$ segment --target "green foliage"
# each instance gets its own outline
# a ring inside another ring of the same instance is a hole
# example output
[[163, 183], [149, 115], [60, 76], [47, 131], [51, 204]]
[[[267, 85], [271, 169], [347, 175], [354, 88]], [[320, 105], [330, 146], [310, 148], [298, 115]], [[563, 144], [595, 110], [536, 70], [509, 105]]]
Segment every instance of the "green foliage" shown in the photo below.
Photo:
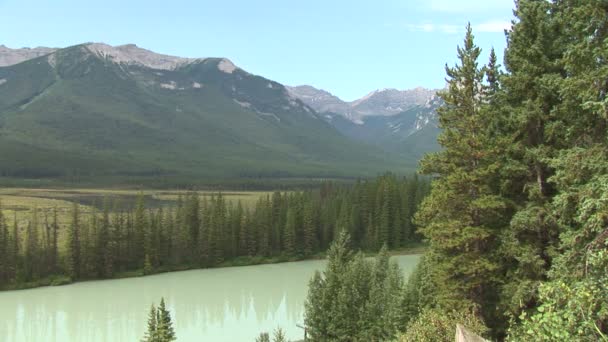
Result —
[[569, 284], [562, 281], [553, 281], [542, 284], [539, 289], [539, 299], [540, 305], [530, 314], [522, 313], [520, 317], [521, 323], [513, 328], [509, 333], [509, 340], [516, 341], [526, 340], [543, 341], [608, 341], [608, 337], [605, 333], [605, 328], [608, 323], [608, 305], [605, 299], [608, 298], [608, 276], [595, 280], [586, 279]]
[[169, 311], [165, 307], [164, 298], [161, 298], [160, 306], [157, 309], [153, 304], [151, 307], [148, 318], [148, 326], [142, 342], [168, 342], [175, 341], [176, 337]]
[[273, 342], [288, 342], [284, 331], [280, 328], [280, 327], [276, 329], [273, 334]]
[[408, 278], [407, 282], [404, 287], [403, 300], [401, 315], [402, 328], [403, 332], [409, 322], [417, 318], [424, 309], [432, 308], [435, 304], [436, 292], [437, 290], [432, 277], [432, 258], [431, 254], [427, 252], [420, 260], [418, 264], [412, 273]]
[[162, 341], [171, 341], [176, 340], [176, 337], [171, 318], [170, 313], [166, 308], [164, 298], [161, 298], [160, 304], [157, 310], [157, 329], [159, 332], [159, 336]]
[[436, 289], [436, 302], [449, 310], [460, 310], [464, 308], [473, 308], [487, 320], [496, 313], [490, 301], [497, 289], [500, 279], [501, 269], [500, 260], [494, 253], [500, 231], [508, 225], [506, 214], [508, 203], [501, 195], [496, 185], [499, 175], [502, 147], [498, 144], [501, 140], [496, 138], [487, 127], [492, 119], [489, 108], [493, 94], [492, 86], [484, 81], [488, 67], [478, 67], [478, 58], [482, 50], [475, 45], [471, 27], [468, 25], [463, 47], [458, 48], [459, 63], [454, 67], [446, 67], [448, 78], [448, 89], [440, 94], [445, 103], [438, 111], [440, 125], [443, 130], [438, 141], [443, 147], [442, 151], [425, 157], [421, 163], [421, 172], [439, 176], [433, 183], [430, 196], [425, 200], [416, 216], [416, 221], [420, 226], [420, 232], [430, 241], [430, 251], [435, 255], [431, 273]]
[[[81, 265], [81, 251], [80, 228], [80, 217], [78, 205], [74, 203], [72, 211], [72, 221], [69, 227], [68, 240], [68, 260], [67, 267], [69, 274], [72, 279], [76, 279], [80, 277]], [[15, 224], [17, 222], [15, 219]]]
[[152, 305], [149, 312], [147, 326], [147, 330], [142, 341], [143, 342], [155, 342], [159, 339], [157, 331], [157, 311], [156, 306]]
[[265, 333], [260, 333], [260, 335], [256, 338], [256, 342], [270, 342], [270, 336], [269, 334], [264, 332]]
[[[429, 239], [430, 249], [420, 269], [413, 274], [405, 293], [405, 310], [410, 317], [426, 310], [460, 310], [470, 306], [488, 322], [494, 338], [503, 339], [508, 331], [510, 340], [605, 340], [608, 333], [605, 253], [608, 239], [608, 176], [608, 81], [608, 8], [605, 1], [549, 1], [521, 0], [516, 2], [514, 26], [507, 34], [508, 47], [505, 53], [505, 73], [500, 72], [495, 54], [491, 53], [489, 65], [479, 68], [476, 61], [479, 54], [469, 28], [463, 48], [458, 49], [460, 63], [454, 68], [447, 68], [448, 90], [441, 95], [445, 103], [438, 112], [442, 131], [439, 140], [444, 150], [423, 160], [422, 171], [437, 176], [430, 195], [424, 202], [416, 217], [422, 234]], [[421, 330], [425, 324], [416, 327], [410, 322], [410, 329]], [[445, 336], [452, 336], [453, 327], [448, 327]]]
[[457, 324], [461, 324], [471, 331], [481, 336], [486, 335], [488, 330], [482, 321], [479, 320], [475, 314], [465, 310], [458, 311], [454, 311], [434, 309], [424, 309], [416, 319], [408, 324], [406, 332], [399, 337], [399, 342], [453, 342]]
[[382, 249], [374, 261], [367, 260], [361, 253], [353, 254], [349, 247], [349, 237], [347, 232], [343, 231], [329, 249], [327, 269], [322, 273], [316, 272], [309, 285], [309, 292], [305, 307], [305, 321], [311, 341], [379, 341], [392, 339], [398, 330], [401, 318], [400, 307], [402, 288], [402, 275], [396, 264], [390, 264], [386, 248]]
[[148, 254], [146, 254], [144, 259], [143, 272], [144, 275], [149, 275], [153, 273], [153, 267], [150, 261], [150, 258]]

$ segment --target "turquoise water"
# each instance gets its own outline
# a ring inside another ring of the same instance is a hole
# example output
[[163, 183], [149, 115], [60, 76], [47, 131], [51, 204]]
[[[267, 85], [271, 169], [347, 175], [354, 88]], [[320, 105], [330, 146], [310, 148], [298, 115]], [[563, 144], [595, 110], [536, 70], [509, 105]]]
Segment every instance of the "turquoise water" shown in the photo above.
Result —
[[[303, 322], [303, 305], [306, 297], [308, 282], [315, 270], [322, 270], [326, 261], [315, 260], [279, 264], [183, 271], [136, 278], [85, 282], [64, 286], [5, 292], [0, 292], [0, 341], [15, 342], [128, 341], [140, 341], [145, 331], [148, 311], [152, 303], [158, 303], [163, 296], [173, 318], [178, 341], [202, 341], [225, 342], [253, 341], [261, 331], [271, 331], [280, 326], [285, 330], [289, 339], [303, 339], [303, 331], [295, 325]], [[419, 255], [393, 256], [407, 276], [418, 261]]]

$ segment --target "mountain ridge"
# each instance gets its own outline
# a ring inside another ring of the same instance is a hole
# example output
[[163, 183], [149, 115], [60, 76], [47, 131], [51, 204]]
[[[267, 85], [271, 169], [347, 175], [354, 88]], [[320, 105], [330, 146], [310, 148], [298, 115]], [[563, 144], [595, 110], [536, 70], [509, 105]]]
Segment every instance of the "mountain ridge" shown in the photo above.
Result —
[[352, 101], [345, 101], [334, 95], [331, 92], [308, 85], [301, 85], [297, 86], [287, 86], [288, 91], [320, 113], [328, 112], [342, 115], [354, 122], [360, 122], [365, 116], [376, 116], [380, 115], [387, 116], [395, 115], [405, 111], [413, 107], [425, 105], [436, 93], [438, 89], [430, 89], [422, 87], [418, 87], [410, 89], [400, 90], [393, 88], [385, 88], [372, 91], [360, 98]]
[[9, 66], [0, 68], [0, 139], [0, 177], [82, 178], [87, 177], [141, 178], [228, 179], [270, 177], [356, 177], [374, 175], [385, 170], [403, 170], [407, 164], [390, 154], [343, 136], [310, 107], [291, 95], [282, 84], [244, 71], [225, 58], [180, 59], [158, 54], [133, 46], [116, 47], [82, 44], [62, 49]]

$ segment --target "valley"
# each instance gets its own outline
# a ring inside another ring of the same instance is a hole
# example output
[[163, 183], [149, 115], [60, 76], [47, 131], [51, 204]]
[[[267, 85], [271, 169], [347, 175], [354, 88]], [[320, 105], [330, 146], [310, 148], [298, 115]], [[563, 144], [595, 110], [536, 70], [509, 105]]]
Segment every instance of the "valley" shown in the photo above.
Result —
[[63, 2], [0, 1], [0, 61], [0, 341], [21, 342], [141, 341], [334, 342], [608, 341], [608, 6], [606, 0], [387, 1], [359, 2], [310, 0], [305, 2], [192, 1], [158, 4], [141, 1]]

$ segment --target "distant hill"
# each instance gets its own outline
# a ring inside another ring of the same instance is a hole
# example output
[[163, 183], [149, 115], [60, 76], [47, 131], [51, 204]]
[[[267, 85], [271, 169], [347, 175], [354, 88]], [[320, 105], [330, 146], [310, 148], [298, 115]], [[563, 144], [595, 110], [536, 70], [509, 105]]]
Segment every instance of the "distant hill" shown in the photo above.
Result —
[[407, 90], [387, 89], [377, 90], [372, 92], [360, 99], [350, 102], [344, 101], [324, 90], [305, 85], [294, 87], [287, 87], [289, 92], [320, 113], [324, 119], [345, 135], [354, 139], [380, 147], [389, 152], [399, 154], [401, 158], [411, 163], [417, 161], [426, 153], [438, 150], [439, 146], [436, 141], [439, 131], [436, 110], [442, 103], [436, 94], [437, 90], [418, 88]]
[[158, 54], [133, 45], [113, 46], [89, 43], [61, 49], [31, 53], [27, 56], [4, 47], [0, 55], [0, 61], [14, 61], [0, 69], [0, 177], [7, 179], [36, 178], [70, 180], [112, 179], [118, 181], [138, 181], [144, 179], [233, 179], [275, 177], [352, 177], [373, 175], [386, 170], [406, 170], [407, 161], [342, 135], [312, 108], [297, 98], [281, 84], [244, 71], [225, 58], [190, 59]]

